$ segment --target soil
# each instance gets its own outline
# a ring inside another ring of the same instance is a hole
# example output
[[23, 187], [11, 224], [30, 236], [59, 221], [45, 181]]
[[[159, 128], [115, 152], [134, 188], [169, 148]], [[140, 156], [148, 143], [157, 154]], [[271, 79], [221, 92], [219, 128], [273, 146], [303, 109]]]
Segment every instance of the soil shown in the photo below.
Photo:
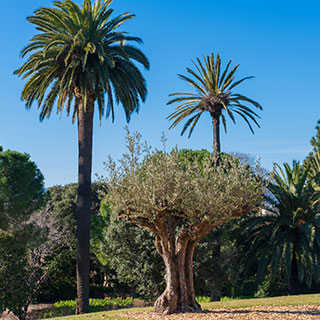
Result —
[[[53, 306], [51, 305], [53, 304], [33, 304], [35, 305], [30, 305], [28, 308], [27, 319], [31, 320], [32, 319], [38, 319], [40, 314], [44, 311], [42, 310], [48, 309]], [[14, 320], [18, 319], [11, 313], [3, 312], [2, 316], [0, 313], [0, 319], [3, 320]]]
[[[202, 313], [190, 313], [167, 315], [162, 315], [151, 312], [132, 312], [124, 313], [118, 312], [120, 313], [114, 316], [120, 316], [124, 318], [144, 320], [298, 320], [320, 320], [320, 305], [302, 305], [298, 306], [285, 306], [281, 307], [277, 306], [267, 306], [231, 309], [213, 309], [207, 310]], [[36, 313], [51, 305], [32, 305], [30, 310], [29, 319], [31, 314], [34, 316], [33, 319], [37, 319]], [[16, 319], [15, 317], [3, 314], [2, 319], [11, 320]]]
[[132, 312], [124, 314], [118, 314], [119, 316], [126, 317], [129, 319], [150, 320], [219, 320], [272, 320], [294, 320], [298, 319], [305, 320], [320, 320], [320, 306], [316, 305], [303, 305], [299, 306], [285, 306], [281, 307], [277, 306], [270, 306], [256, 307], [232, 309], [213, 309], [207, 310], [202, 313], [190, 313], [167, 315], [160, 315], [155, 313], [145, 312]]

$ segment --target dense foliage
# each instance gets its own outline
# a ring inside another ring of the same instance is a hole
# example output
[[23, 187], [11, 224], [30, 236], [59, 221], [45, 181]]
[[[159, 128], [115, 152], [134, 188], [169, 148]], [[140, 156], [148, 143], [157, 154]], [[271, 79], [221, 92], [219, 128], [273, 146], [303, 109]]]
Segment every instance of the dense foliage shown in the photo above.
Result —
[[258, 277], [261, 281], [270, 267], [271, 282], [276, 281], [277, 275], [285, 273], [287, 280], [287, 293], [298, 294], [304, 286], [311, 287], [312, 283], [319, 281], [320, 262], [320, 199], [319, 188], [314, 188], [318, 183], [319, 176], [307, 181], [308, 171], [298, 163], [294, 162], [292, 167], [284, 163], [284, 170], [278, 166], [273, 176], [274, 180], [268, 187], [272, 195], [268, 198], [269, 206], [262, 213], [249, 219], [242, 224], [240, 228], [243, 234], [240, 240], [245, 243], [244, 251], [246, 259], [245, 264], [247, 268], [257, 263], [257, 273]]
[[30, 160], [29, 154], [9, 150], [3, 151], [1, 147], [0, 152], [0, 229], [7, 229], [13, 225], [17, 225], [22, 222], [26, 221], [33, 211], [35, 211], [41, 204], [42, 198], [44, 191], [44, 177], [34, 162]]
[[[47, 266], [49, 273], [38, 294], [38, 300], [42, 302], [55, 301], [61, 299], [73, 299], [76, 295], [76, 276], [75, 272], [76, 260], [76, 210], [77, 188], [77, 184], [70, 184], [63, 186], [54, 186], [49, 188], [45, 196], [46, 201], [46, 205], [41, 212], [42, 216], [51, 218], [50, 228], [59, 236], [48, 245], [54, 253], [47, 261]], [[92, 186], [91, 198], [92, 204], [91, 208], [92, 232], [91, 240], [93, 243], [91, 258], [91, 285], [103, 286], [104, 269], [95, 256], [98, 239], [101, 233], [99, 226], [99, 222], [101, 218], [99, 211], [100, 207], [99, 192], [102, 188], [101, 184], [93, 183]], [[96, 294], [94, 288], [92, 287], [92, 294]]]
[[[115, 298], [111, 299], [89, 299], [90, 312], [98, 312], [106, 310], [132, 307], [134, 302], [133, 298]], [[66, 316], [74, 314], [76, 309], [76, 300], [64, 300], [53, 303], [53, 307], [46, 311], [41, 318], [46, 319]]]
[[[58, 112], [62, 112], [65, 106], [68, 115], [71, 111], [74, 122], [81, 108], [85, 109], [90, 100], [97, 101], [100, 120], [105, 112], [105, 105], [107, 101], [106, 115], [114, 117], [114, 101], [123, 104], [126, 116], [129, 120], [131, 112], [139, 110], [139, 98], [146, 100], [146, 83], [141, 73], [134, 63], [138, 62], [148, 69], [149, 62], [143, 53], [130, 43], [142, 43], [141, 39], [136, 37], [128, 36], [126, 32], [119, 31], [118, 27], [135, 16], [127, 13], [111, 18], [113, 10], [109, 7], [112, 1], [108, 0], [97, 0], [92, 4], [90, 0], [84, 0], [81, 7], [71, 0], [65, 1], [55, 1], [52, 8], [44, 7], [38, 9], [26, 19], [40, 31], [31, 39], [29, 44], [22, 51], [22, 57], [29, 57], [21, 68], [16, 71], [18, 75], [28, 79], [22, 93], [22, 98], [26, 103], [26, 107], [30, 108], [36, 100], [41, 111], [40, 118], [49, 117], [56, 102]], [[108, 97], [106, 102], [104, 97], [106, 93]]]
[[183, 166], [179, 160], [179, 154], [177, 150], [172, 150], [171, 154], [156, 151], [151, 154], [149, 149], [142, 157], [142, 148], [139, 144], [139, 134], [127, 137], [129, 153], [124, 155], [120, 167], [116, 168], [115, 163], [111, 160], [109, 164], [109, 176], [107, 177], [108, 189], [107, 199], [109, 200], [113, 210], [118, 213], [120, 217], [146, 227], [150, 227], [155, 224], [158, 216], [161, 212], [165, 212], [181, 221], [181, 236], [185, 230], [194, 228], [196, 233], [198, 225], [206, 225], [209, 230], [211, 226], [224, 222], [244, 212], [257, 210], [261, 200], [263, 181], [253, 175], [251, 171], [236, 160], [226, 159], [222, 165], [217, 168], [213, 167], [209, 156], [201, 163], [196, 160]]
[[40, 223], [33, 220], [32, 213], [41, 206], [44, 189], [43, 176], [33, 161], [31, 161], [29, 155], [13, 151], [4, 151], [0, 147], [0, 314], [7, 309], [15, 314], [21, 319], [25, 318], [28, 306], [34, 298], [41, 282], [46, 273], [41, 259], [46, 255], [43, 245], [46, 238], [46, 229], [42, 227]]
[[133, 294], [137, 294], [147, 300], [153, 300], [164, 290], [164, 266], [161, 258], [156, 252], [154, 235], [151, 234], [150, 231], [140, 228], [138, 226], [128, 223], [123, 220], [119, 221], [113, 216], [109, 225], [106, 225], [104, 233], [106, 241], [108, 245], [108, 250], [110, 257], [110, 266], [115, 270], [116, 274], [117, 280], [131, 288]]

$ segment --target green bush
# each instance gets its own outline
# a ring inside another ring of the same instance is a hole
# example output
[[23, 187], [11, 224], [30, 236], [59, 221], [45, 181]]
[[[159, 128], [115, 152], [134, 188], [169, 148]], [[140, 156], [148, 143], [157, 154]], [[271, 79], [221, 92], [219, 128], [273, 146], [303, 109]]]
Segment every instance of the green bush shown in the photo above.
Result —
[[204, 303], [209, 302], [211, 301], [210, 297], [206, 296], [199, 296], [197, 297], [196, 298], [197, 302], [200, 303]]
[[[133, 306], [134, 302], [133, 298], [108, 298], [104, 299], [89, 299], [90, 312], [96, 312], [103, 311], [107, 309], [115, 309], [120, 308], [129, 307]], [[76, 300], [67, 300], [61, 301], [54, 303], [53, 309], [47, 311], [43, 316], [43, 318], [49, 318], [70, 315], [75, 313], [76, 307]]]

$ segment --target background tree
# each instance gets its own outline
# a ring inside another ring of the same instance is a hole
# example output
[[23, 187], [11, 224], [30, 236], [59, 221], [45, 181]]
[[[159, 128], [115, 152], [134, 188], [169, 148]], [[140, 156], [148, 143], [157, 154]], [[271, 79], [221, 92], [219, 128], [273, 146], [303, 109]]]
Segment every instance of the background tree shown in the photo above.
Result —
[[287, 277], [287, 289], [290, 294], [300, 293], [303, 286], [310, 288], [313, 282], [319, 281], [319, 267], [320, 251], [319, 222], [320, 205], [319, 189], [315, 191], [313, 182], [307, 180], [308, 171], [298, 163], [294, 161], [292, 169], [288, 164], [284, 164], [284, 171], [278, 166], [274, 176], [274, 181], [268, 187], [272, 194], [269, 200], [270, 206], [264, 213], [251, 217], [239, 227], [242, 237], [240, 241], [244, 244], [245, 263], [249, 269], [256, 261], [258, 278], [262, 280], [269, 267], [271, 282], [275, 281], [280, 272], [285, 273]]
[[164, 279], [164, 270], [161, 257], [158, 255], [155, 246], [154, 236], [149, 230], [141, 228], [135, 225], [122, 220], [118, 221], [115, 215], [112, 215], [109, 225], [105, 226], [104, 235], [108, 246], [105, 252], [109, 253], [110, 266], [115, 270], [116, 276], [116, 280], [127, 287], [131, 288], [131, 295], [137, 295], [149, 301], [154, 301], [155, 298], [161, 294], [165, 286]]
[[100, 121], [105, 111], [105, 94], [107, 94], [107, 106], [106, 113], [107, 117], [111, 114], [114, 120], [114, 101], [122, 105], [128, 122], [133, 111], [139, 111], [139, 102], [140, 98], [144, 101], [146, 97], [146, 83], [135, 62], [141, 63], [144, 67], [149, 68], [148, 60], [140, 50], [130, 44], [130, 42], [142, 42], [139, 38], [129, 36], [124, 32], [117, 31], [118, 27], [134, 16], [126, 13], [111, 19], [113, 10], [109, 8], [112, 0], [98, 0], [92, 5], [90, 0], [84, 0], [81, 8], [71, 0], [65, 1], [55, 1], [53, 9], [45, 7], [35, 10], [34, 15], [27, 18], [30, 23], [34, 24], [39, 32], [31, 39], [30, 44], [23, 49], [22, 57], [29, 56], [27, 62], [15, 73], [28, 79], [22, 93], [22, 98], [26, 103], [26, 107], [30, 108], [36, 100], [41, 111], [40, 120], [49, 117], [56, 101], [57, 112], [63, 112], [64, 106], [69, 115], [73, 103], [73, 122], [77, 119], [78, 127], [78, 145], [79, 149], [78, 166], [77, 223], [78, 245], [77, 268], [77, 286], [78, 298], [77, 313], [89, 312], [89, 267], [90, 247], [89, 243], [90, 235], [90, 200], [92, 157], [92, 141], [94, 106], [97, 102]]
[[28, 307], [34, 296], [34, 292], [37, 288], [36, 283], [42, 278], [37, 276], [38, 270], [37, 270], [31, 266], [28, 260], [30, 257], [30, 251], [35, 248], [32, 240], [36, 240], [36, 235], [31, 228], [24, 228], [23, 230], [19, 230], [19, 233], [11, 233], [0, 230], [0, 310], [0, 314], [7, 309], [20, 319], [25, 319]]
[[167, 119], [174, 121], [169, 128], [173, 128], [182, 121], [189, 117], [182, 130], [181, 135], [190, 127], [189, 136], [190, 137], [197, 123], [204, 112], [209, 112], [212, 120], [213, 130], [213, 151], [217, 162], [221, 151], [220, 142], [220, 118], [226, 132], [227, 130], [225, 113], [229, 116], [235, 124], [235, 119], [234, 115], [237, 114], [246, 122], [253, 134], [253, 129], [250, 123], [251, 120], [259, 127], [256, 117], [260, 117], [247, 105], [251, 105], [261, 110], [263, 109], [259, 103], [249, 98], [238, 93], [234, 93], [232, 90], [245, 80], [253, 78], [252, 76], [243, 78], [235, 82], [234, 76], [239, 64], [229, 70], [231, 59], [228, 63], [224, 71], [221, 70], [221, 60], [218, 52], [215, 60], [213, 54], [204, 58], [202, 63], [198, 57], [194, 63], [195, 71], [187, 67], [188, 77], [180, 74], [177, 76], [195, 89], [196, 93], [182, 92], [170, 94], [169, 96], [174, 97], [167, 104], [179, 103], [174, 112]]
[[32, 212], [36, 210], [41, 204], [44, 191], [44, 177], [34, 162], [30, 160], [30, 156], [27, 154], [9, 150], [5, 151], [1, 147], [0, 152], [0, 229], [7, 230], [13, 223], [16, 227], [19, 223], [27, 221]]
[[0, 147], [0, 314], [7, 309], [12, 312], [21, 319], [25, 318], [28, 307], [34, 297], [39, 286], [43, 279], [45, 273], [41, 259], [45, 255], [42, 245], [44, 243], [46, 230], [34, 223], [30, 217], [34, 210], [38, 209], [42, 202], [44, 179], [42, 174], [35, 163], [30, 160], [30, 155], [9, 150], [5, 151]]
[[[241, 270], [241, 266], [236, 263], [237, 250], [229, 241], [228, 236], [231, 229], [223, 225], [214, 229], [200, 241], [195, 250], [194, 259], [194, 267], [195, 289], [196, 295], [203, 296], [209, 296], [212, 302], [219, 300], [222, 293], [228, 296], [234, 295], [230, 287], [234, 287], [236, 281]], [[220, 255], [216, 255], [218, 251]]]
[[255, 210], [259, 205], [263, 191], [263, 182], [255, 177], [248, 169], [237, 161], [230, 160], [222, 161], [219, 167], [213, 167], [211, 159], [207, 159], [200, 165], [198, 161], [185, 165], [181, 165], [178, 152], [174, 150], [169, 154], [163, 152], [149, 153], [143, 160], [139, 160], [139, 155], [143, 154], [141, 147], [137, 141], [140, 135], [128, 136], [129, 154], [125, 155], [121, 162], [121, 167], [117, 170], [114, 163], [110, 161], [109, 167], [111, 171], [108, 180], [109, 186], [107, 198], [112, 208], [120, 217], [138, 225], [152, 230], [156, 237], [156, 247], [166, 266], [166, 289], [155, 303], [155, 311], [167, 314], [180, 311], [201, 311], [200, 305], [196, 302], [193, 281], [193, 269], [192, 265], [194, 250], [199, 240], [216, 227], [236, 216]]
[[[38, 293], [37, 298], [39, 302], [50, 302], [60, 300], [67, 300], [76, 298], [76, 275], [75, 271], [76, 261], [76, 248], [77, 244], [76, 235], [76, 212], [77, 184], [70, 184], [63, 186], [54, 186], [48, 189], [45, 196], [46, 206], [40, 211], [41, 216], [45, 218], [46, 225], [53, 235], [51, 236], [52, 240], [47, 245], [54, 254], [48, 258], [47, 264], [48, 274]], [[103, 189], [100, 183], [92, 183], [91, 188], [91, 251], [90, 260], [91, 264], [90, 273], [90, 294], [96, 296], [100, 286], [103, 284], [103, 279], [105, 274], [104, 267], [98, 261], [96, 257], [96, 249], [101, 232], [99, 228], [100, 208], [99, 192]], [[100, 282], [98, 278], [103, 278]], [[58, 237], [54, 236], [58, 233]]]

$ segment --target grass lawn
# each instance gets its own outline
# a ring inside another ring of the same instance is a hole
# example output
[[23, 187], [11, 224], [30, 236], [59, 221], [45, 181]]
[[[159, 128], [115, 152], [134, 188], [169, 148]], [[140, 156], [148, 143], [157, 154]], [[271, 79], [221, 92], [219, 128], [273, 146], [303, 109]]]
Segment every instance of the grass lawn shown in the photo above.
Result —
[[203, 309], [222, 308], [240, 308], [260, 306], [287, 306], [292, 305], [290, 306], [301, 305], [320, 305], [320, 294], [311, 294], [307, 295], [285, 296], [278, 297], [266, 298], [244, 299], [237, 299], [225, 301], [217, 302], [212, 302], [201, 304]]
[[[237, 299], [219, 302], [201, 303], [203, 310], [209, 309], [220, 308], [240, 308], [260, 306], [284, 306], [307, 305], [320, 305], [320, 294], [314, 294], [310, 295], [286, 296], [269, 298], [249, 299]], [[147, 308], [138, 308], [124, 309], [112, 311], [108, 311], [96, 313], [87, 314], [78, 316], [72, 316], [56, 318], [51, 318], [51, 320], [118, 320], [128, 320], [128, 318], [123, 318], [118, 314], [129, 312], [150, 312], [154, 310], [151, 306]], [[136, 318], [130, 318], [133, 320], [139, 320]]]

